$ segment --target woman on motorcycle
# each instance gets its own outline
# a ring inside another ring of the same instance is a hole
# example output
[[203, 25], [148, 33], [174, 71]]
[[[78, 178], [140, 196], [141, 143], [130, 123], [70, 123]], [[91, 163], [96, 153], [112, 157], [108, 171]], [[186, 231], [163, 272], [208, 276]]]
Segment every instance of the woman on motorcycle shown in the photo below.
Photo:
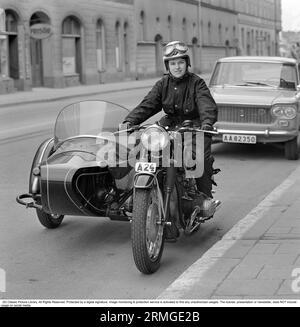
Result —
[[[217, 106], [204, 80], [194, 73], [189, 72], [188, 67], [191, 66], [190, 62], [189, 51], [187, 45], [179, 41], [174, 41], [167, 44], [164, 48], [163, 60], [168, 73], [163, 76], [153, 87], [140, 104], [129, 113], [124, 122], [127, 126], [140, 124], [163, 109], [166, 114], [159, 122], [163, 125], [179, 125], [185, 120], [192, 120], [204, 130], [210, 131], [213, 129], [213, 125], [217, 120]], [[211, 154], [211, 135], [206, 133], [204, 139], [204, 147], [205, 151], [204, 158], [204, 172], [202, 177], [196, 179], [198, 190], [212, 198], [212, 187], [213, 163], [214, 159]]]

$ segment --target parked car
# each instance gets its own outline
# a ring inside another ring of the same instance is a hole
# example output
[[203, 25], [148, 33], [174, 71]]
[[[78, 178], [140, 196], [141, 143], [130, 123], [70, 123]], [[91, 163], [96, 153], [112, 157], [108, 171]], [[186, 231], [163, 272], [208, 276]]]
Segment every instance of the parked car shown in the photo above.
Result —
[[251, 144], [262, 143], [279, 142], [284, 144], [285, 157], [290, 160], [297, 160], [299, 156], [298, 147], [300, 120], [300, 97], [299, 64], [295, 59], [279, 57], [252, 57], [238, 56], [234, 57], [223, 58], [217, 61], [209, 82], [209, 87], [219, 109], [218, 121], [215, 125], [217, 132], [216, 140], [228, 143], [247, 143]]

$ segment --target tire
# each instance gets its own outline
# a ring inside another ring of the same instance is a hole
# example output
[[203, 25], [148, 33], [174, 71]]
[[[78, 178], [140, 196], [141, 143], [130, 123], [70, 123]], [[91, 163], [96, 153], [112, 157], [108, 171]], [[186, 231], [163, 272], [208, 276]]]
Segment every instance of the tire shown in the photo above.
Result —
[[36, 212], [39, 220], [41, 224], [45, 227], [49, 229], [54, 229], [60, 226], [64, 218], [63, 214], [57, 217], [56, 217], [43, 211], [39, 209], [36, 209]]
[[298, 137], [296, 137], [291, 140], [284, 143], [285, 158], [289, 160], [298, 160], [299, 156], [298, 143]]
[[157, 192], [153, 189], [148, 190], [138, 189], [135, 192], [131, 228], [131, 233], [133, 257], [137, 268], [141, 272], [145, 274], [151, 274], [157, 271], [160, 265], [160, 262], [164, 247], [164, 224], [155, 224], [159, 217], [158, 212], [158, 203]]

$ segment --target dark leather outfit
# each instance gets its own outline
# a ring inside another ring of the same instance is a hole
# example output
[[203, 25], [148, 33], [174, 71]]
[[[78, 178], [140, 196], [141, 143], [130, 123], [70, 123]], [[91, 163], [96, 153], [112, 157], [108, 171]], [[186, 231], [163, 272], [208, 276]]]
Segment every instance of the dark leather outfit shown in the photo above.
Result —
[[[133, 125], [138, 125], [140, 124], [163, 109], [166, 114], [161, 121], [161, 124], [165, 125], [170, 123], [175, 124], [179, 124], [186, 120], [192, 120], [200, 126], [211, 127], [217, 120], [218, 108], [204, 80], [198, 76], [187, 71], [184, 76], [180, 78], [175, 78], [169, 74], [164, 75], [153, 87], [138, 106], [131, 111], [125, 119], [125, 121]], [[197, 179], [198, 189], [210, 197], [212, 197], [211, 190], [212, 186], [211, 177], [213, 173], [212, 165], [214, 160], [211, 154], [211, 136], [205, 133], [205, 148], [204, 173], [202, 177]]]

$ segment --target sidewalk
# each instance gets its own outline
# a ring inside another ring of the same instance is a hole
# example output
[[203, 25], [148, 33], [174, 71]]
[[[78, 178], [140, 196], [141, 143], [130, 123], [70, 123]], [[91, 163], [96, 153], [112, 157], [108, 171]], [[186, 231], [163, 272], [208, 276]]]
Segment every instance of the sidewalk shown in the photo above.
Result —
[[79, 86], [55, 89], [53, 88], [33, 88], [32, 91], [20, 91], [13, 93], [0, 95], [0, 107], [6, 107], [16, 105], [22, 105], [37, 102], [44, 102], [61, 100], [63, 99], [94, 95], [112, 92], [121, 91], [151, 87], [159, 78], [154, 78], [156, 79], [152, 79], [133, 81], [126, 81], [113, 83], [90, 85], [83, 85]]
[[[89, 85], [84, 85], [73, 87], [62, 88], [58, 89], [50, 88], [33, 88], [32, 91], [21, 91], [13, 93], [0, 95], [0, 107], [7, 107], [17, 105], [22, 105], [37, 102], [42, 102], [62, 100], [63, 99], [94, 95], [112, 92], [129, 90], [136, 89], [151, 88], [160, 77], [155, 78], [142, 80], [134, 80], [103, 84]], [[207, 82], [208, 82], [210, 74], [201, 74], [200, 76]]]
[[161, 294], [157, 299], [204, 299], [235, 300], [252, 299], [285, 300], [289, 299], [300, 300], [300, 165], [286, 180], [275, 189], [255, 208], [220, 240]]

